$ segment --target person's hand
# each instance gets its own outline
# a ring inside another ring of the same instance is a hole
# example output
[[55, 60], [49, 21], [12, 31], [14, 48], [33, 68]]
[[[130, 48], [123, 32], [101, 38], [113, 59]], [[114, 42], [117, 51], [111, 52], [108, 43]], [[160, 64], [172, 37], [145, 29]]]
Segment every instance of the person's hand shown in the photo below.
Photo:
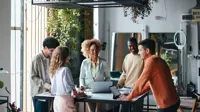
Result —
[[116, 88], [120, 89], [118, 88], [120, 88], [122, 87], [118, 84], [117, 83]]
[[129, 92], [126, 92], [122, 94], [121, 93], [120, 97], [124, 96], [128, 96], [129, 94]]
[[79, 89], [82, 91], [84, 91], [86, 89], [82, 86], [81, 85]]
[[120, 96], [117, 100], [127, 101], [127, 95], [122, 94], [121, 96], [120, 94]]
[[73, 92], [73, 94], [76, 98], [78, 96], [78, 92], [74, 89]]
[[79, 93], [77, 94], [81, 94], [85, 92], [80, 90], [80, 88], [77, 92]]
[[78, 92], [76, 96], [74, 97], [79, 99], [80, 98], [84, 98], [88, 96], [82, 91], [76, 91]]
[[87, 97], [87, 95], [83, 92], [79, 92], [78, 95], [80, 97]]

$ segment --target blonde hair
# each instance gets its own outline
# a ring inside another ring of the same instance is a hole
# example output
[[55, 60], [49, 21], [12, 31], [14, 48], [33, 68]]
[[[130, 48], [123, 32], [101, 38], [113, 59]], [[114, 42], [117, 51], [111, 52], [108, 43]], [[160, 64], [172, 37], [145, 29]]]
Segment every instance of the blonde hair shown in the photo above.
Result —
[[99, 40], [95, 39], [90, 39], [92, 40], [86, 40], [82, 42], [81, 46], [82, 48], [81, 47], [81, 52], [82, 52], [84, 57], [89, 58], [89, 50], [92, 45], [96, 45], [96, 46], [99, 52], [101, 49], [101, 44]]
[[57, 47], [54, 51], [52, 55], [50, 67], [50, 76], [53, 77], [54, 76], [57, 69], [61, 67], [66, 65], [66, 59], [69, 55], [69, 49], [67, 47], [63, 47], [59, 46], [60, 47]]

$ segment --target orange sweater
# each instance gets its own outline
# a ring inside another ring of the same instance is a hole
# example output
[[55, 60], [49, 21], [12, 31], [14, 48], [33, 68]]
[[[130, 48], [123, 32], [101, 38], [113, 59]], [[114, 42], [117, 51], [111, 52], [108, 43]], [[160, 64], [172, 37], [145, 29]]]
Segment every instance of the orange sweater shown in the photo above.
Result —
[[153, 93], [154, 98], [157, 104], [158, 108], [165, 108], [169, 107], [173, 105], [177, 102], [179, 98], [176, 94], [175, 85], [174, 87], [173, 81], [171, 76], [169, 67], [168, 66], [164, 60], [159, 57], [155, 55], [153, 55], [146, 59], [145, 58], [144, 68], [141, 75], [134, 86], [133, 89], [129, 95], [128, 94], [127, 100], [129, 100], [129, 101], [136, 97], [145, 93], [151, 89]]

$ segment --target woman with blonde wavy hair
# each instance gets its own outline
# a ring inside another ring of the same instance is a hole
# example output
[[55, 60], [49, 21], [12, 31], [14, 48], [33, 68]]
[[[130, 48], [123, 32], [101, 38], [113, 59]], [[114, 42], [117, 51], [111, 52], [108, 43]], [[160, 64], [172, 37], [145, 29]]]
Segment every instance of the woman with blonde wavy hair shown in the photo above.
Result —
[[71, 91], [72, 92], [76, 95], [78, 95], [75, 89], [75, 87], [71, 72], [67, 65], [69, 62], [69, 51], [67, 47], [63, 47], [59, 46], [54, 51], [51, 60], [50, 68], [51, 86], [51, 91], [55, 96], [54, 103], [53, 108], [54, 106], [54, 112], [76, 112], [76, 109], [74, 103], [74, 99], [71, 95]]
[[[99, 57], [99, 53], [101, 49], [101, 45], [99, 40], [95, 39], [90, 39], [92, 40], [86, 40], [82, 43], [82, 47], [81, 52], [82, 50], [83, 54], [86, 58], [86, 59], [82, 61], [80, 73], [80, 81], [79, 79], [80, 85], [80, 87], [83, 91], [86, 88], [91, 88], [91, 84], [95, 81], [106, 81], [110, 80], [109, 68], [107, 62], [103, 59]], [[94, 111], [95, 108], [95, 104], [89, 103], [89, 109], [90, 111]], [[97, 106], [97, 110], [99, 110], [98, 108], [98, 104]]]

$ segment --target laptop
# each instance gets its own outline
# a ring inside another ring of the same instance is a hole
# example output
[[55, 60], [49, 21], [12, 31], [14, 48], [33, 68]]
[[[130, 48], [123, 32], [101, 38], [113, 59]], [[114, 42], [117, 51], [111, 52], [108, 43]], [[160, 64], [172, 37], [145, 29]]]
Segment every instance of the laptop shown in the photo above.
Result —
[[91, 85], [92, 94], [93, 93], [111, 93], [111, 91], [109, 87], [113, 85], [113, 82], [111, 81], [96, 81], [98, 82], [93, 82]]

